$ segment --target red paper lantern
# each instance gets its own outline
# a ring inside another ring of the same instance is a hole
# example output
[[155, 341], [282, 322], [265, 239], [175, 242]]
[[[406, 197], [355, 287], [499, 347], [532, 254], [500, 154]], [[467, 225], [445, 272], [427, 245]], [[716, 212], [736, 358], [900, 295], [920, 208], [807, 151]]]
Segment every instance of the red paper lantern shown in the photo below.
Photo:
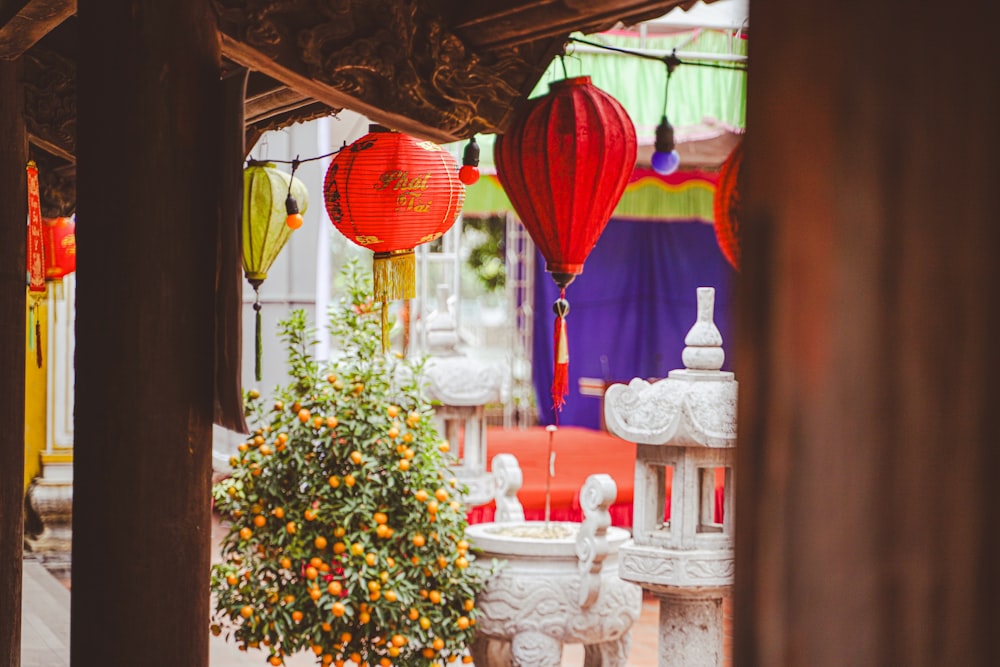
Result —
[[327, 171], [324, 186], [326, 208], [332, 222], [339, 231], [356, 244], [374, 251], [373, 267], [375, 299], [383, 304], [383, 347], [388, 348], [387, 305], [388, 300], [413, 298], [415, 294], [415, 246], [439, 238], [452, 226], [464, 202], [465, 188], [459, 179], [456, 161], [450, 153], [439, 146], [377, 125], [371, 125], [367, 134], [337, 154]]
[[43, 219], [45, 234], [45, 249], [46, 265], [45, 274], [46, 280], [58, 281], [76, 270], [76, 261], [75, 222], [70, 218], [66, 217]]
[[561, 296], [554, 306], [557, 317], [555, 330], [556, 362], [552, 392], [554, 408], [560, 409], [568, 392], [568, 355], [565, 330], [565, 315], [569, 312], [564, 290], [583, 269], [584, 263], [604, 229], [626, 186], [635, 164], [637, 148], [634, 126], [623, 106], [615, 99], [592, 84], [589, 75], [552, 82], [549, 94], [526, 101], [506, 133], [497, 137], [494, 150], [498, 178], [519, 217], [546, 261], [546, 269], [561, 289]]
[[740, 270], [740, 235], [742, 162], [743, 152], [742, 140], [733, 150], [721, 167], [714, 202], [714, 225], [717, 241], [724, 256], [734, 269]]

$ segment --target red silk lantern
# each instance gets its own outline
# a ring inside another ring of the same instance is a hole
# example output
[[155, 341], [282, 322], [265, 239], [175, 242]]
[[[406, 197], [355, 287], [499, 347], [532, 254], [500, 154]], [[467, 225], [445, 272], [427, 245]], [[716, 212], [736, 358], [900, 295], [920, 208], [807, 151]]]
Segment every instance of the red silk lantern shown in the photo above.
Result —
[[58, 281], [76, 270], [76, 261], [75, 222], [70, 218], [66, 217], [43, 219], [45, 234], [45, 251], [46, 265], [45, 274], [46, 280]]
[[519, 217], [546, 261], [546, 269], [561, 289], [561, 295], [554, 305], [556, 315], [555, 336], [556, 351], [552, 395], [554, 409], [562, 408], [568, 390], [568, 355], [565, 321], [568, 308], [564, 290], [583, 269], [584, 263], [604, 229], [626, 186], [635, 164], [637, 148], [634, 126], [623, 106], [615, 99], [592, 84], [589, 75], [552, 82], [548, 94], [527, 101], [514, 119], [508, 132], [496, 138], [494, 152], [498, 178]]
[[465, 190], [459, 179], [456, 162], [452, 155], [438, 145], [372, 124], [367, 134], [337, 154], [327, 172], [324, 185], [326, 208], [332, 222], [341, 233], [356, 244], [374, 251], [373, 263], [375, 300], [382, 302], [383, 349], [388, 349], [388, 300], [415, 297], [415, 246], [439, 238], [452, 226], [464, 202]]
[[743, 145], [742, 141], [733, 150], [721, 167], [716, 192], [714, 198], [714, 228], [719, 247], [727, 261], [738, 271], [740, 267], [740, 238], [741, 192]]

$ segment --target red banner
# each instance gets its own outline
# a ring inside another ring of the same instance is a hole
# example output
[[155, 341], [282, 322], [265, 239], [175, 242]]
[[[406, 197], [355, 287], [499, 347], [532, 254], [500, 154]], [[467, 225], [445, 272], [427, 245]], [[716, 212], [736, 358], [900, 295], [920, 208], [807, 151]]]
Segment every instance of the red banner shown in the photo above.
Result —
[[42, 220], [40, 202], [38, 175], [38, 170], [35, 161], [28, 161], [27, 166], [28, 218], [27, 260], [27, 268], [29, 289], [31, 293], [45, 293], [46, 289], [45, 278], [45, 261]]

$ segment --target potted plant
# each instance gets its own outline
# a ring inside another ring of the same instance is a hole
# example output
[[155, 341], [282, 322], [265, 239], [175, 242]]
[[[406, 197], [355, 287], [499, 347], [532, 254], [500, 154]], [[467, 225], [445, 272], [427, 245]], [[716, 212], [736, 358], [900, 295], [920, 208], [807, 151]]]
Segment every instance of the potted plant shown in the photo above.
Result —
[[369, 282], [353, 261], [343, 271], [348, 294], [330, 320], [330, 333], [340, 341], [340, 356], [322, 364], [310, 354], [314, 340], [301, 310], [279, 325], [287, 350], [290, 384], [276, 390], [276, 401], [266, 403], [255, 390], [247, 393], [248, 417], [255, 430], [231, 461], [233, 474], [213, 488], [216, 509], [231, 522], [222, 545], [222, 561], [212, 568], [212, 588], [215, 599], [212, 631], [236, 640], [242, 647], [266, 650], [270, 665], [283, 665], [284, 657], [306, 649], [315, 653], [318, 664], [344, 665], [348, 659], [360, 665], [438, 666], [459, 660], [470, 662], [467, 649], [476, 623], [475, 599], [491, 570], [470, 566], [474, 560], [464, 536], [467, 525], [459, 483], [449, 474], [449, 444], [435, 432], [421, 382], [421, 363], [381, 352], [378, 315], [372, 312]]

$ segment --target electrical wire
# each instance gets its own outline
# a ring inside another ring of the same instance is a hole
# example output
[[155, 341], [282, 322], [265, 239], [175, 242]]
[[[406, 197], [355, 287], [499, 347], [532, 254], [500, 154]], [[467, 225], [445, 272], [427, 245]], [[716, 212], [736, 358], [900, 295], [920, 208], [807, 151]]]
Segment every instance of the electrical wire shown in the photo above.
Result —
[[597, 48], [624, 54], [649, 60], [655, 60], [663, 63], [669, 68], [681, 65], [688, 65], [735, 71], [748, 72], [747, 64], [731, 64], [716, 62], [710, 62], [686, 60], [682, 60], [673, 53], [663, 56], [659, 56], [601, 43], [576, 37], [570, 36], [569, 41]]

